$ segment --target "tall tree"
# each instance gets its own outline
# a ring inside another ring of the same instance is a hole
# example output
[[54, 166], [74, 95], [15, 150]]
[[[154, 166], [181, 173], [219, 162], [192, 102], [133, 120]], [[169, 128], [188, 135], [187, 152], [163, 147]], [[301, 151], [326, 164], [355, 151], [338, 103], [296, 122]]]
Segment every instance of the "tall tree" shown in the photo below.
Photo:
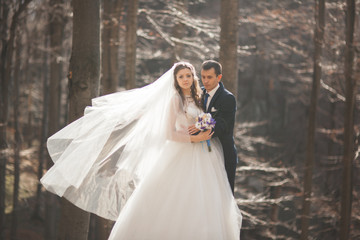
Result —
[[[182, 43], [180, 42], [182, 38], [183, 38], [185, 34], [186, 26], [181, 20], [183, 18], [179, 17], [181, 18], [177, 18], [177, 22], [174, 24], [173, 31], [173, 38], [176, 39], [174, 47], [173, 61], [174, 63], [183, 59], [184, 54], [184, 47]], [[178, 14], [184, 15], [188, 13], [188, 0], [175, 0], [174, 3], [176, 11], [177, 9]]]
[[312, 185], [313, 170], [315, 151], [316, 114], [318, 97], [319, 88], [321, 76], [322, 75], [321, 60], [322, 51], [324, 39], [325, 15], [325, 0], [315, 0], [315, 15], [314, 44], [315, 46], [313, 60], [313, 76], [311, 96], [309, 110], [309, 114], [307, 132], [306, 157], [304, 171], [304, 187], [302, 212], [301, 221], [301, 239], [308, 239], [308, 232], [310, 212]]
[[[49, 135], [53, 134], [59, 130], [60, 122], [60, 83], [63, 76], [62, 71], [62, 61], [58, 60], [62, 57], [62, 44], [64, 36], [64, 30], [65, 20], [63, 16], [64, 12], [63, 6], [64, 4], [64, 0], [50, 0], [49, 28], [51, 56], [50, 61], [50, 76], [49, 91], [50, 95], [49, 104]], [[50, 160], [47, 167], [52, 167], [52, 161]]]
[[226, 88], [230, 90], [237, 97], [238, 75], [237, 57], [238, 37], [238, 16], [239, 0], [221, 0], [220, 23], [221, 30], [220, 35], [220, 47], [219, 60], [223, 67], [223, 76], [222, 80]]
[[5, 239], [5, 204], [6, 184], [5, 186], [6, 178], [6, 165], [7, 157], [6, 150], [8, 146], [7, 143], [6, 129], [8, 116], [8, 82], [5, 78], [6, 50], [7, 52], [7, 27], [8, 21], [9, 7], [5, 1], [1, 1], [1, 31], [2, 41], [1, 45], [2, 47], [0, 63], [1, 70], [0, 72], [1, 76], [0, 93], [0, 239]]
[[102, 90], [102, 94], [107, 94], [112, 93], [116, 91], [119, 84], [119, 63], [118, 59], [119, 51], [119, 43], [120, 27], [121, 13], [123, 5], [123, 0], [103, 0], [103, 6], [102, 23], [103, 23], [102, 32], [102, 81], [101, 79], [103, 89]]
[[126, 89], [130, 89], [135, 88], [136, 84], [136, 58], [137, 26], [137, 20], [138, 4], [138, 0], [129, 0], [128, 3], [127, 19], [126, 30], [126, 51], [125, 56], [126, 60], [125, 75], [125, 85]]
[[[50, 12], [48, 16], [49, 22], [49, 32], [50, 40], [49, 38], [51, 52], [50, 59], [49, 97], [50, 95], [49, 102], [48, 112], [49, 110], [48, 133], [50, 136], [60, 129], [60, 84], [62, 77], [62, 61], [59, 61], [61, 54], [63, 38], [63, 31], [65, 23], [63, 5], [64, 7], [64, 0], [50, 0]], [[56, 226], [57, 222], [57, 208], [55, 208], [58, 198], [53, 194], [49, 192], [46, 192], [45, 197], [45, 213], [46, 217], [45, 226], [45, 238], [51, 240], [56, 240], [57, 230]], [[53, 164], [49, 156], [47, 154], [46, 168], [49, 169]]]
[[[31, 76], [30, 59], [32, 55], [34, 46], [33, 48], [32, 44], [26, 44], [26, 54], [25, 58], [29, 60], [24, 62], [24, 77], [26, 86], [28, 86], [27, 103], [27, 108], [26, 106], [27, 112], [27, 125], [29, 129], [31, 128], [33, 118], [32, 101], [33, 80]], [[23, 31], [24, 30], [23, 34], [24, 38], [26, 38], [25, 42], [26, 42], [30, 41], [31, 37], [30, 30], [28, 27], [24, 27]], [[24, 134], [24, 141], [26, 138], [27, 147], [31, 147], [33, 139], [30, 134], [26, 134], [25, 136]]]
[[351, 219], [352, 198], [353, 180], [352, 182], [353, 174], [352, 175], [353, 167], [353, 162], [355, 154], [354, 151], [354, 121], [355, 101], [357, 85], [357, 79], [353, 77], [354, 51], [354, 37], [355, 15], [355, 9], [356, 7], [355, 0], [346, 0], [346, 26], [345, 35], [346, 39], [344, 71], [346, 84], [345, 95], [346, 98], [345, 103], [344, 135], [343, 171], [342, 180], [341, 207], [340, 234], [340, 240], [348, 240], [350, 235], [349, 231]]
[[[99, 95], [100, 73], [100, 0], [73, 0], [73, 28], [72, 51], [69, 69], [69, 121], [71, 122], [82, 116], [84, 111], [85, 107], [91, 104], [91, 99]], [[87, 239], [89, 222], [89, 213], [86, 212], [76, 207], [66, 200], [62, 198], [62, 214], [60, 224], [60, 240], [78, 240]]]
[[[103, 6], [102, 17], [102, 31], [101, 35], [102, 41], [102, 60], [101, 62], [102, 66], [101, 70], [102, 72], [101, 76], [102, 94], [108, 94], [116, 92], [119, 82], [119, 59], [118, 61], [119, 49], [120, 25], [123, 4], [123, 0], [104, 0], [102, 6]], [[90, 219], [95, 227], [90, 229], [89, 238], [93, 237], [93, 239], [100, 240], [105, 240], [109, 237], [113, 223], [112, 221], [100, 217], [94, 214], [92, 214]]]
[[[42, 79], [43, 83], [43, 96], [42, 111], [41, 128], [41, 132], [39, 148], [39, 160], [37, 174], [38, 181], [37, 185], [36, 196], [36, 200], [34, 210], [32, 216], [33, 219], [40, 219], [41, 198], [42, 192], [42, 185], [40, 181], [43, 175], [44, 165], [45, 153], [45, 149], [48, 131], [48, 108], [49, 100], [48, 102], [49, 96], [49, 81], [48, 70], [49, 66], [48, 59], [48, 52], [44, 52], [44, 59]], [[45, 48], [48, 48], [48, 36], [45, 36]]]
[[94, 229], [92, 239], [97, 240], [106, 240], [108, 239], [112, 229], [114, 222], [110, 220], [106, 219], [103, 218], [94, 214], [91, 215], [92, 219], [94, 222]]
[[12, 97], [13, 105], [14, 131], [15, 129], [14, 156], [14, 174], [13, 197], [13, 207], [12, 218], [11, 235], [11, 239], [17, 239], [18, 218], [19, 204], [19, 195], [20, 173], [20, 161], [21, 139], [19, 123], [19, 86], [20, 70], [21, 63], [20, 59], [21, 51], [21, 38], [18, 33], [16, 40], [16, 47], [14, 76], [13, 93]]

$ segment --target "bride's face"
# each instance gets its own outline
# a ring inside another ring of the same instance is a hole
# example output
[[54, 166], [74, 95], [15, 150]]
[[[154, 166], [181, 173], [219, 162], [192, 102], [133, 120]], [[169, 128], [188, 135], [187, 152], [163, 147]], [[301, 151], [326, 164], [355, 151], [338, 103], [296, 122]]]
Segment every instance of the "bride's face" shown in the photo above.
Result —
[[183, 91], [189, 91], [193, 83], [194, 79], [192, 75], [192, 73], [190, 69], [186, 68], [179, 70], [176, 75], [176, 80], [178, 84]]

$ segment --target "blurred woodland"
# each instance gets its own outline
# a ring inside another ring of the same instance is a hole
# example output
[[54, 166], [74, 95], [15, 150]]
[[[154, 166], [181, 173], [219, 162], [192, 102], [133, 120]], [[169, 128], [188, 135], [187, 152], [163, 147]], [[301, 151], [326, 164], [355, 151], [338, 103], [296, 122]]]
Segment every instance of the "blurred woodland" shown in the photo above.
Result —
[[52, 164], [46, 150], [46, 139], [68, 123], [81, 116], [92, 97], [143, 86], [154, 81], [177, 61], [184, 60], [193, 63], [199, 73], [202, 61], [209, 59], [219, 60], [223, 65], [224, 85], [237, 96], [237, 120], [235, 134], [239, 157], [235, 196], [244, 218], [240, 239], [360, 239], [360, 92], [358, 87], [360, 76], [360, 33], [360, 0], [276, 0], [263, 1], [239, 0], [1, 0], [0, 7], [1, 54], [0, 66], [0, 239], [80, 239], [99, 240], [106, 239], [113, 223], [81, 211], [64, 200], [44, 191], [38, 180]]

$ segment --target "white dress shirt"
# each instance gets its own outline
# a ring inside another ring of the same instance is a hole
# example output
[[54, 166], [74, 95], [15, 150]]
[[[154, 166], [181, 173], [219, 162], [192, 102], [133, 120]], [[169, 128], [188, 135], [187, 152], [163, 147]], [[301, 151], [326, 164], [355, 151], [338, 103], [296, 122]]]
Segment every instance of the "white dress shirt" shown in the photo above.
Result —
[[220, 86], [219, 83], [216, 87], [209, 92], [206, 91], [206, 93], [210, 94], [209, 95], [206, 106], [206, 109], [208, 109], [209, 105], [211, 101], [211, 100], [216, 92]]

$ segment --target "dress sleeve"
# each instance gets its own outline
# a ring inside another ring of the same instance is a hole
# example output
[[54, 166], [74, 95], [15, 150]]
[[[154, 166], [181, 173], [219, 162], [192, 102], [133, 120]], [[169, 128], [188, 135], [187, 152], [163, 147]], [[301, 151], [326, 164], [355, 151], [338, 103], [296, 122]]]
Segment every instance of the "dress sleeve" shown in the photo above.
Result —
[[188, 124], [185, 112], [184, 111], [183, 103], [180, 96], [179, 95], [175, 95], [172, 99], [169, 105], [169, 109], [167, 118], [166, 122], [167, 126], [166, 128], [167, 134], [167, 139], [172, 141], [181, 142], [191, 142], [190, 140], [190, 136], [188, 132]]

